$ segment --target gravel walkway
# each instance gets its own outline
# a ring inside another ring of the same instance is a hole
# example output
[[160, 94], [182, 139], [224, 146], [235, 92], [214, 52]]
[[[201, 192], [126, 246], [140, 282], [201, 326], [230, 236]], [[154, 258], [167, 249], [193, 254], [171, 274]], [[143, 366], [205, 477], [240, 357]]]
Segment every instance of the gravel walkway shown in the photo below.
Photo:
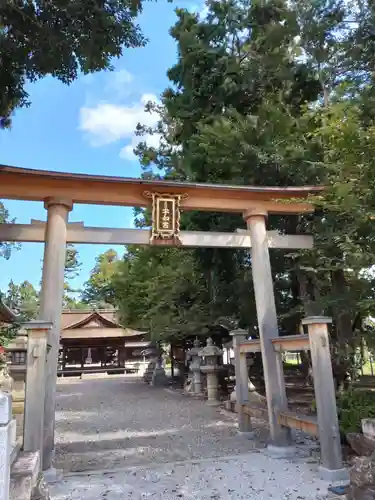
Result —
[[267, 455], [261, 434], [256, 441], [246, 440], [237, 433], [235, 415], [182, 395], [176, 391], [152, 388], [140, 381], [125, 377], [82, 380], [59, 380], [56, 418], [57, 436], [55, 467], [65, 472], [64, 480], [50, 486], [51, 500], [139, 500], [147, 498], [158, 500], [265, 500], [270, 498], [284, 500], [315, 500], [326, 498], [328, 484], [317, 477], [317, 459], [297, 458], [291, 461], [271, 459]]
[[246, 453], [255, 446], [253, 442], [241, 438], [236, 431], [236, 419], [234, 415], [209, 406], [204, 403], [182, 395], [175, 391], [150, 387], [140, 380], [124, 377], [113, 378], [109, 377], [101, 379], [75, 380], [63, 379], [59, 381], [58, 388], [56, 419], [56, 446], [55, 467], [66, 472], [108, 469], [159, 462], [168, 462], [211, 457], [220, 457]]
[[291, 463], [287, 461], [271, 459], [266, 456], [265, 451], [255, 450], [247, 455], [228, 459], [210, 459], [201, 462], [169, 464], [138, 468], [119, 472], [87, 476], [73, 476], [66, 478], [59, 484], [51, 485], [52, 500], [140, 500], [145, 499], [162, 500], [311, 500], [333, 498], [327, 495], [327, 483], [319, 480], [311, 468], [300, 460]]

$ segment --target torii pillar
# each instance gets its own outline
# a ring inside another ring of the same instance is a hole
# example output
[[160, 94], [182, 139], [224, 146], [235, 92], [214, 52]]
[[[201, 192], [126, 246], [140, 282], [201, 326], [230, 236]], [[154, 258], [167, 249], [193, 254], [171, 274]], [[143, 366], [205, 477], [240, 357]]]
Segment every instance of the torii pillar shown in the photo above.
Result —
[[269, 419], [270, 435], [269, 451], [279, 456], [292, 454], [294, 450], [290, 447], [291, 441], [290, 430], [279, 425], [277, 418], [278, 411], [283, 407], [285, 400], [285, 385], [278, 375], [277, 361], [271, 339], [279, 336], [273, 284], [266, 227], [267, 212], [261, 209], [252, 209], [245, 212], [243, 216], [250, 232], [251, 244], [251, 262], [260, 340]]
[[43, 462], [42, 467], [44, 471], [50, 470], [52, 475], [54, 471], [52, 465], [54, 454], [55, 415], [56, 391], [59, 345], [64, 289], [64, 275], [66, 255], [67, 227], [68, 215], [73, 205], [71, 201], [57, 198], [49, 198], [44, 201], [47, 212], [47, 221], [45, 235], [45, 242], [39, 319], [53, 323], [48, 336], [48, 348], [45, 378], [44, 420], [43, 443]]

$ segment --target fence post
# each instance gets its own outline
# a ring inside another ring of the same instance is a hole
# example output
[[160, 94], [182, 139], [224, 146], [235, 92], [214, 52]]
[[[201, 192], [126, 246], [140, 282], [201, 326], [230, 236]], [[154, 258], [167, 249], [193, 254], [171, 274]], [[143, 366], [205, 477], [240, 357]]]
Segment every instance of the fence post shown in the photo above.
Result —
[[29, 452], [40, 452], [40, 464], [42, 464], [44, 411], [45, 387], [46, 383], [45, 376], [47, 353], [47, 338], [49, 330], [52, 328], [52, 323], [41, 321], [32, 321], [23, 325], [28, 333], [26, 380], [24, 423], [23, 446], [24, 451]]
[[12, 398], [10, 394], [0, 391], [0, 500], [9, 500], [10, 492], [10, 479], [11, 457], [13, 445], [12, 440]]
[[332, 323], [332, 319], [320, 316], [314, 316], [306, 318], [302, 322], [303, 325], [307, 325], [308, 329], [312, 363], [315, 396], [316, 402], [322, 465], [320, 466], [320, 470], [322, 478], [332, 482], [337, 481], [345, 481], [349, 480], [348, 471], [343, 467], [340, 436], [337, 412], [336, 401], [329, 342], [328, 324]]
[[239, 432], [245, 435], [249, 438], [254, 438], [254, 433], [252, 430], [251, 420], [249, 415], [245, 414], [243, 406], [249, 402], [248, 373], [246, 359], [246, 354], [240, 354], [240, 343], [246, 340], [247, 331], [240, 329], [229, 332], [233, 339], [233, 344], [236, 385], [235, 387], [236, 393], [236, 403], [238, 419], [238, 428]]

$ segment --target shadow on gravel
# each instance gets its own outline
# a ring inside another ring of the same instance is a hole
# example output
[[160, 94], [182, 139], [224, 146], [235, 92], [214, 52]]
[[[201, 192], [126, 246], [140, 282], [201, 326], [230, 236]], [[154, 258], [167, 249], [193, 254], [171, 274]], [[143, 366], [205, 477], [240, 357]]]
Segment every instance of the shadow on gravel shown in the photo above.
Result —
[[218, 408], [213, 408], [198, 400], [191, 399], [178, 393], [150, 387], [136, 379], [113, 379], [85, 380], [59, 385], [59, 394], [57, 400], [56, 425], [56, 444], [55, 467], [68, 471], [89, 471], [145, 464], [227, 456], [245, 453], [263, 445], [245, 440], [238, 435], [236, 428], [236, 418], [228, 414], [222, 414]]

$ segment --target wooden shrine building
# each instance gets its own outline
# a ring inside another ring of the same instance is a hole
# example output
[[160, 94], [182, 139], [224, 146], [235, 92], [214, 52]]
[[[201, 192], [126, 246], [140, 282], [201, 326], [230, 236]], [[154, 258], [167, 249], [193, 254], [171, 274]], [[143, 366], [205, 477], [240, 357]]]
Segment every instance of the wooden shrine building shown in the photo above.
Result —
[[143, 350], [149, 346], [149, 342], [145, 340], [145, 332], [138, 331], [123, 327], [119, 322], [117, 311], [113, 309], [107, 310], [63, 310], [62, 314], [59, 358], [58, 375], [80, 375], [86, 372], [124, 373], [128, 371], [134, 372], [138, 371], [139, 365], [144, 361]]
[[17, 316], [2, 300], [0, 295], [0, 327], [9, 325], [15, 323], [17, 319]]

